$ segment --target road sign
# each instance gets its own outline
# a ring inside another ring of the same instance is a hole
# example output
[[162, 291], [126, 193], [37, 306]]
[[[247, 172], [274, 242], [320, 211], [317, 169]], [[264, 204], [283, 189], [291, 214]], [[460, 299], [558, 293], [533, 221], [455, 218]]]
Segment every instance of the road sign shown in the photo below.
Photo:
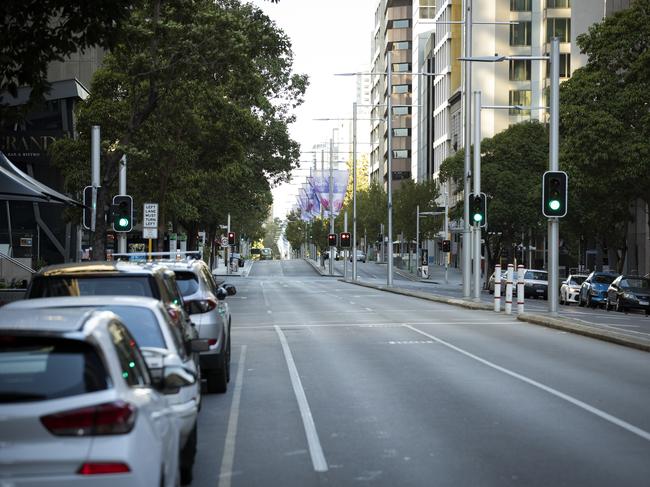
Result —
[[228, 245], [228, 238], [226, 236], [222, 236], [221, 239], [221, 246], [223, 247], [227, 247]]
[[158, 228], [158, 203], [144, 203], [143, 216], [143, 227], [148, 228]]
[[157, 239], [158, 237], [158, 230], [157, 228], [143, 227], [143, 238], [146, 239]]

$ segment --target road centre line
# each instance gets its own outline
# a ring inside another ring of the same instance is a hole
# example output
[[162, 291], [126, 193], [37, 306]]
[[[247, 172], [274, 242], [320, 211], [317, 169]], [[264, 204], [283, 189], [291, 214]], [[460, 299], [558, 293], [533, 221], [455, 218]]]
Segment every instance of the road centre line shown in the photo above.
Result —
[[233, 471], [235, 450], [242, 391], [243, 375], [245, 368], [245, 362], [247, 346], [242, 344], [239, 360], [235, 385], [226, 434], [224, 450], [221, 463], [221, 467], [219, 475], [219, 487], [230, 487]]
[[564, 400], [578, 407], [638, 436], [650, 442], [650, 433], [608, 413], [586, 403], [580, 400], [534, 380], [484, 359], [426, 332], [420, 330], [410, 325], [405, 325], [405, 327], [413, 331], [431, 339], [465, 356], [496, 370], [535, 387], [548, 393], [556, 397]]
[[299, 407], [307, 439], [309, 449], [314, 470], [317, 472], [326, 472], [328, 467], [320, 442], [313, 418], [309, 406], [292, 354], [285, 336], [280, 327], [276, 325], [275, 329], [279, 337], [287, 364], [293, 388]]

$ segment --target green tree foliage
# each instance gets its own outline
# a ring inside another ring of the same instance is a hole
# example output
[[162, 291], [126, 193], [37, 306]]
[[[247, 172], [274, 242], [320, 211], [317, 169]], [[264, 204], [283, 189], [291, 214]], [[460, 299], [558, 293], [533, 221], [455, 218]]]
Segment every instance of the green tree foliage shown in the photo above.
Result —
[[91, 125], [100, 125], [102, 129], [102, 169], [98, 208], [98, 227], [94, 244], [100, 256], [103, 251], [104, 209], [115, 191], [120, 157], [129, 155], [128, 177], [138, 188], [136, 208], [144, 201], [157, 201], [161, 206], [161, 227], [170, 221], [191, 229], [201, 226], [215, 232], [229, 212], [240, 233], [257, 234], [271, 202], [270, 185], [287, 179], [299, 156], [299, 145], [288, 136], [288, 125], [294, 121], [292, 110], [301, 103], [307, 82], [305, 77], [291, 73], [293, 59], [289, 39], [256, 7], [233, 0], [198, 0], [194, 2], [147, 0], [123, 24], [116, 44], [93, 79], [90, 98], [80, 105], [78, 114], [79, 140], [56, 143], [53, 153], [55, 162], [62, 170], [70, 191], [79, 191], [78, 181], [89, 181], [88, 153]]
[[[532, 232], [533, 236], [545, 230], [541, 208], [541, 177], [548, 165], [548, 132], [545, 126], [538, 122], [532, 121], [514, 125], [490, 138], [484, 139], [481, 143], [481, 189], [488, 197], [487, 212], [488, 238], [486, 238], [489, 262], [497, 260], [503, 251], [511, 248]], [[462, 180], [464, 168], [464, 152], [460, 151], [443, 162], [440, 173], [443, 181], [451, 179], [457, 183], [457, 189], [462, 190]], [[463, 205], [458, 205], [461, 212]]]
[[[34, 106], [48, 90], [47, 73], [48, 64], [53, 61], [61, 61], [67, 56], [79, 50], [94, 46], [112, 47], [119, 32], [119, 26], [129, 16], [131, 11], [139, 2], [135, 0], [95, 0], [91, 2], [62, 0], [44, 0], [36, 1], [14, 0], [3, 0], [2, 5], [3, 27], [0, 32], [0, 94], [6, 92], [15, 97], [20, 86], [28, 86], [32, 88], [30, 95], [30, 103], [23, 107], [24, 111]], [[0, 125], [6, 126], [22, 114], [8, 107], [0, 95]]]
[[586, 235], [594, 235], [603, 247], [619, 249], [619, 271], [625, 258], [627, 223], [631, 220], [630, 207], [638, 198], [650, 204], [650, 44], [650, 0], [635, 0], [629, 8], [615, 14], [592, 26], [586, 34], [577, 37], [577, 43], [583, 53], [588, 54], [588, 64], [573, 72], [571, 79], [562, 84], [560, 93], [561, 149], [561, 166], [569, 172], [570, 194], [569, 217], [577, 230]]
[[[439, 196], [439, 190], [437, 182], [432, 180], [416, 183], [411, 178], [402, 182], [394, 194], [393, 201], [393, 224], [396, 235], [402, 234], [405, 241], [416, 241], [416, 234], [417, 218], [416, 214], [418, 205], [421, 212], [426, 211], [434, 211], [437, 206], [435, 201]], [[442, 217], [420, 217], [420, 238], [432, 237], [435, 232], [441, 230], [443, 225]]]

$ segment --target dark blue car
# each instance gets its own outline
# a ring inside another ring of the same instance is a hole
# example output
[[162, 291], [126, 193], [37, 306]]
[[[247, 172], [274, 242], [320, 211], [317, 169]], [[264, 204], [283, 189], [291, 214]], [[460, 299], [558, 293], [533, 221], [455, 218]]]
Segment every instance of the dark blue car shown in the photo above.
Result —
[[584, 306], [595, 307], [598, 305], [605, 305], [608, 287], [618, 276], [618, 274], [610, 272], [594, 271], [583, 282], [581, 286], [578, 301], [579, 306]]

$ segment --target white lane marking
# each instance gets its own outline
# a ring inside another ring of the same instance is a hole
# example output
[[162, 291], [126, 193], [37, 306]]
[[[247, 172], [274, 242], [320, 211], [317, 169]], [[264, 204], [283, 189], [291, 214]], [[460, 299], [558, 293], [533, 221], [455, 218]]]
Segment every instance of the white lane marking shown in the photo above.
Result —
[[572, 404], [611, 423], [620, 427], [650, 442], [650, 433], [608, 413], [590, 405], [580, 400], [527, 377], [493, 363], [464, 350], [432, 335], [418, 329], [410, 325], [405, 325], [406, 328], [410, 329], [470, 358], [487, 366], [512, 377], [535, 387]]
[[265, 292], [264, 285], [264, 281], [260, 281], [260, 285], [262, 292], [263, 297], [265, 305], [268, 307], [270, 307], [269, 301], [267, 296]]
[[271, 310], [267, 310], [267, 314], [272, 314], [273, 312]]
[[355, 303], [356, 302], [350, 301], [350, 305], [354, 305]]
[[230, 487], [233, 471], [235, 450], [241, 399], [242, 391], [243, 376], [245, 368], [244, 366], [246, 355], [247, 345], [242, 345], [239, 361], [232, 403], [228, 423], [224, 449], [219, 476], [219, 487]]
[[[336, 327], [401, 327], [407, 325], [460, 325], [464, 326], [485, 325], [509, 325], [508, 323], [488, 322], [432, 322], [430, 321], [405, 323], [401, 321], [378, 323], [356, 323], [342, 322], [336, 323], [328, 321], [323, 321], [311, 320], [308, 324], [303, 321], [283, 321], [281, 325], [285, 328], [313, 328]], [[276, 322], [258, 322], [254, 325], [249, 325], [243, 324], [240, 319], [237, 328], [239, 330], [250, 330], [271, 329], [275, 328]]]
[[285, 336], [280, 327], [276, 325], [275, 329], [279, 337], [287, 364], [293, 388], [299, 407], [307, 439], [309, 449], [314, 470], [318, 472], [326, 472], [328, 467], [319, 439], [315, 425], [307, 399], [296, 367], [292, 354]]
[[372, 310], [373, 309], [367, 307], [364, 309], [371, 312]]

